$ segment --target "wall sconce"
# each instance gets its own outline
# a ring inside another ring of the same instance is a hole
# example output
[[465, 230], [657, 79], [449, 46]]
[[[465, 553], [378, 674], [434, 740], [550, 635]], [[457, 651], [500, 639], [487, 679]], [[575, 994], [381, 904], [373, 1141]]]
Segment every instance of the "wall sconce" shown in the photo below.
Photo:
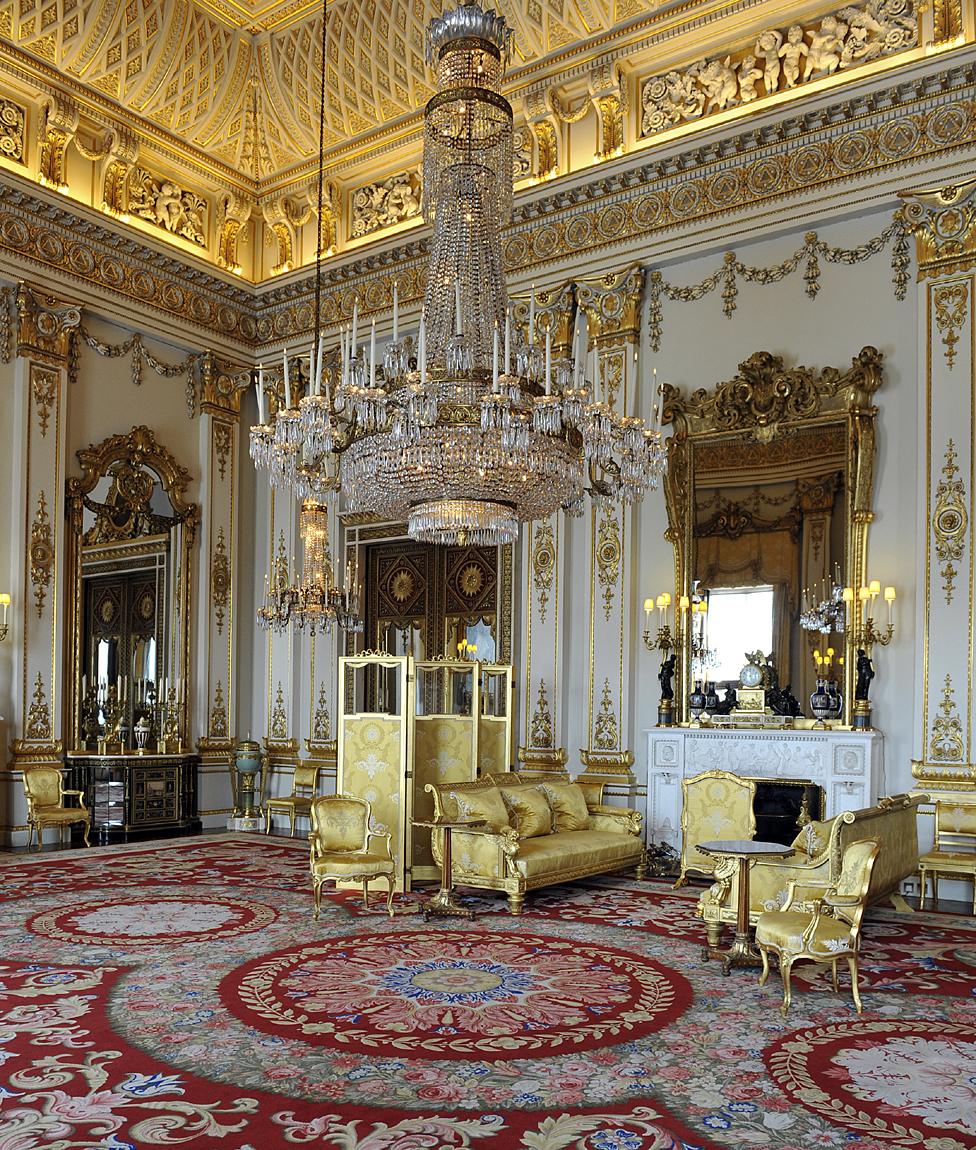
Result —
[[0, 593], [0, 607], [2, 607], [2, 620], [0, 620], [0, 641], [6, 640], [8, 632], [8, 612], [11, 601], [11, 597], [9, 593]]

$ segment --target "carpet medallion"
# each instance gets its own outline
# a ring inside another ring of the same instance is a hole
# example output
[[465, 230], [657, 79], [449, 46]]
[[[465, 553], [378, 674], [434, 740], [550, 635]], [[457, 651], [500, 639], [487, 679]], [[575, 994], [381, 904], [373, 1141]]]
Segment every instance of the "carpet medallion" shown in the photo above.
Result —
[[814, 967], [797, 966], [794, 1003], [787, 1020], [780, 1018], [778, 979], [761, 989], [752, 971], [723, 977], [718, 963], [700, 963], [702, 928], [693, 911], [697, 893], [615, 877], [538, 892], [520, 920], [508, 917], [502, 900], [478, 897], [476, 919], [422, 922], [417, 894], [398, 896], [392, 922], [377, 893], [368, 914], [343, 891], [324, 900], [321, 920], [312, 921], [305, 846], [277, 839], [225, 836], [173, 843], [67, 852], [0, 864], [0, 1150], [130, 1150], [179, 1146], [194, 1150], [516, 1150], [702, 1150], [921, 1147], [931, 1150], [976, 1150], [976, 926], [967, 918], [870, 912], [862, 957], [865, 1014], [857, 1018], [846, 981], [835, 996]]
[[261, 1031], [300, 1036], [306, 1041], [361, 1053], [389, 1052], [418, 1058], [513, 1059], [543, 1053], [548, 1056], [615, 1044], [645, 1035], [673, 1022], [691, 1002], [691, 989], [685, 977], [650, 960], [642, 960], [605, 945], [598, 948], [529, 934], [515, 938], [453, 931], [422, 930], [383, 935], [337, 937], [324, 944], [307, 944], [245, 965], [226, 979], [220, 993], [232, 1012]]

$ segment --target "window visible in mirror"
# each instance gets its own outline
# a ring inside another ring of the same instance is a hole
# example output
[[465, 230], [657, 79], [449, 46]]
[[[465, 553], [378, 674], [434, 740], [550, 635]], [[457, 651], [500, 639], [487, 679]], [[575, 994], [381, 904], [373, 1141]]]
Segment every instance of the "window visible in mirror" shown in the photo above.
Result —
[[773, 648], [773, 612], [774, 590], [771, 585], [711, 589], [708, 595], [707, 643], [714, 660], [708, 674], [709, 679], [717, 683], [730, 681], [737, 682], [745, 661], [745, 653], [759, 650], [768, 654]]

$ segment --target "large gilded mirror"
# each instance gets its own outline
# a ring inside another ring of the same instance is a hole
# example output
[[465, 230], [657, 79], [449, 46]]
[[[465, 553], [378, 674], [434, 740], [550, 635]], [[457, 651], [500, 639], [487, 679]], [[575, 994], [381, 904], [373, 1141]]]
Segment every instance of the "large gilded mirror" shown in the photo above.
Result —
[[197, 523], [197, 507], [185, 500], [190, 476], [144, 426], [77, 453], [83, 475], [68, 479], [67, 618], [71, 647], [65, 696], [70, 711], [65, 728], [74, 732], [74, 750], [182, 750], [187, 744], [187, 713], [190, 624], [189, 613], [190, 556]]
[[810, 629], [810, 612], [837, 599], [844, 586], [859, 588], [866, 582], [867, 528], [871, 521], [876, 412], [872, 398], [882, 381], [881, 352], [865, 346], [848, 369], [788, 367], [780, 356], [760, 351], [741, 364], [735, 379], [686, 395], [666, 384], [664, 421], [672, 425], [665, 485], [670, 537], [675, 549], [676, 605], [690, 605], [675, 621], [682, 641], [676, 659], [676, 718], [688, 721], [688, 695], [696, 680], [709, 679], [719, 691], [737, 685], [749, 652], [771, 655], [780, 688], [789, 688], [806, 716], [819, 673], [816, 658], [832, 660], [831, 675], [842, 683], [846, 719], [850, 712], [852, 660], [845, 650], [842, 602], [824, 630]]

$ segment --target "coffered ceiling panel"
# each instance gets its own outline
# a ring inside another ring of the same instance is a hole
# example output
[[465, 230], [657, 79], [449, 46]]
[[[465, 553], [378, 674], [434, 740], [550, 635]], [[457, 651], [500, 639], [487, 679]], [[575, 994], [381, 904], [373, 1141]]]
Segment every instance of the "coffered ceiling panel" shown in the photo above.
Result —
[[[314, 154], [317, 149], [321, 27], [321, 5], [307, 2], [269, 3], [265, 0], [0, 0], [0, 35], [28, 53], [175, 135], [188, 145], [205, 150], [256, 178], [270, 176]], [[433, 92], [423, 58], [424, 30], [430, 18], [445, 7], [439, 0], [348, 0], [329, 5], [326, 143], [334, 146], [421, 108]], [[604, 31], [634, 7], [635, 0], [501, 0], [498, 4], [515, 30], [518, 61], [525, 63]], [[637, 0], [637, 10], [653, 7]]]

